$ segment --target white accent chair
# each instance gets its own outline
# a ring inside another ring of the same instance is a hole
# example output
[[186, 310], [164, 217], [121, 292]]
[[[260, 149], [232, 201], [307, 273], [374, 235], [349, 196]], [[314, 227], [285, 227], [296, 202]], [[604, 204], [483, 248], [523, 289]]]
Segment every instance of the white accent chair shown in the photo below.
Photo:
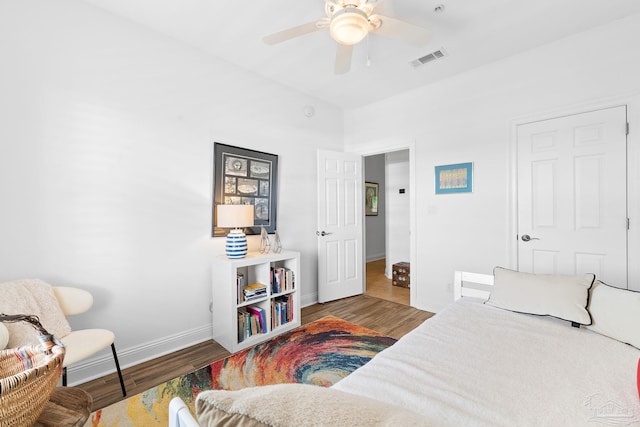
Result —
[[[114, 343], [115, 336], [112, 331], [104, 329], [85, 329], [83, 330], [74, 330], [60, 339], [66, 348], [66, 352], [63, 365], [63, 374], [62, 376], [63, 386], [67, 386], [67, 366], [71, 365], [89, 357], [101, 350], [110, 346], [113, 356], [123, 396], [126, 396], [126, 390]], [[53, 291], [65, 317], [83, 313], [89, 310], [93, 304], [93, 298], [92, 294], [85, 290], [71, 287], [58, 287], [54, 286]]]

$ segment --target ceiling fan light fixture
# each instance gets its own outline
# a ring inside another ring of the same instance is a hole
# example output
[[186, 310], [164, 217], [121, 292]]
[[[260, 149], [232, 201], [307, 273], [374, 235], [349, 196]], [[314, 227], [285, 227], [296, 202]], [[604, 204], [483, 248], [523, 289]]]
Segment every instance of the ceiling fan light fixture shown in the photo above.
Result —
[[331, 37], [337, 42], [344, 45], [352, 45], [356, 44], [365, 38], [369, 30], [369, 19], [367, 14], [358, 8], [352, 7], [346, 7], [336, 12], [332, 16], [329, 28]]

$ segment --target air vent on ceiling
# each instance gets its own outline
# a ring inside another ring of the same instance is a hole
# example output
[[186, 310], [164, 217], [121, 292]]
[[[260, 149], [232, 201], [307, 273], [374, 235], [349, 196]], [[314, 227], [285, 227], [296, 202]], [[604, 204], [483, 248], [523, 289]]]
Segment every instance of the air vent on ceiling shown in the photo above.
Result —
[[442, 58], [447, 55], [446, 51], [442, 48], [414, 60], [410, 62], [410, 66], [417, 67], [436, 60]]

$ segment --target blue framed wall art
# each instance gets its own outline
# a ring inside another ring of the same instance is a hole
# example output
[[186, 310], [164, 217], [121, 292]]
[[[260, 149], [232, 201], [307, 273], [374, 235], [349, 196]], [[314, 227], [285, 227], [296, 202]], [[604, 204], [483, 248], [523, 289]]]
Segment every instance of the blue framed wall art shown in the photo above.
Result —
[[435, 168], [435, 194], [464, 193], [472, 192], [473, 188], [473, 163], [470, 162], [466, 163], [437, 166]]

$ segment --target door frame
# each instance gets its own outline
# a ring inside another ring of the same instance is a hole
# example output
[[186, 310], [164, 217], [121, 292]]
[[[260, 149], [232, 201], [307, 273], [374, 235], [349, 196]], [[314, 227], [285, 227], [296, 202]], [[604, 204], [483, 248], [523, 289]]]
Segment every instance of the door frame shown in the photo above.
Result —
[[546, 120], [619, 106], [627, 106], [627, 119], [630, 128], [627, 138], [627, 216], [630, 220], [630, 226], [627, 235], [627, 258], [628, 282], [630, 287], [635, 284], [635, 290], [640, 290], [640, 265], [636, 266], [629, 261], [640, 257], [640, 93], [629, 94], [589, 101], [524, 115], [512, 118], [509, 124], [509, 137], [507, 141], [508, 161], [508, 198], [509, 212], [507, 224], [507, 243], [509, 268], [518, 269], [518, 244], [517, 240], [518, 226], [517, 162], [518, 158], [517, 145], [517, 132], [518, 126], [532, 122]]
[[[416, 195], [416, 182], [415, 159], [416, 143], [415, 139], [408, 140], [399, 140], [381, 141], [375, 144], [375, 148], [368, 148], [364, 150], [350, 150], [348, 146], [345, 151], [352, 152], [359, 154], [363, 157], [370, 156], [392, 152], [405, 150], [409, 150], [409, 165], [410, 169], [409, 178], [409, 188], [410, 234], [409, 238], [410, 244], [410, 264], [414, 266], [411, 270], [411, 283], [417, 286], [410, 286], [410, 306], [415, 307], [418, 300], [419, 288], [417, 285], [419, 282], [419, 271], [417, 257], [417, 234]], [[365, 214], [363, 209], [363, 234], [364, 240], [363, 249], [363, 275], [366, 287], [366, 248]]]

